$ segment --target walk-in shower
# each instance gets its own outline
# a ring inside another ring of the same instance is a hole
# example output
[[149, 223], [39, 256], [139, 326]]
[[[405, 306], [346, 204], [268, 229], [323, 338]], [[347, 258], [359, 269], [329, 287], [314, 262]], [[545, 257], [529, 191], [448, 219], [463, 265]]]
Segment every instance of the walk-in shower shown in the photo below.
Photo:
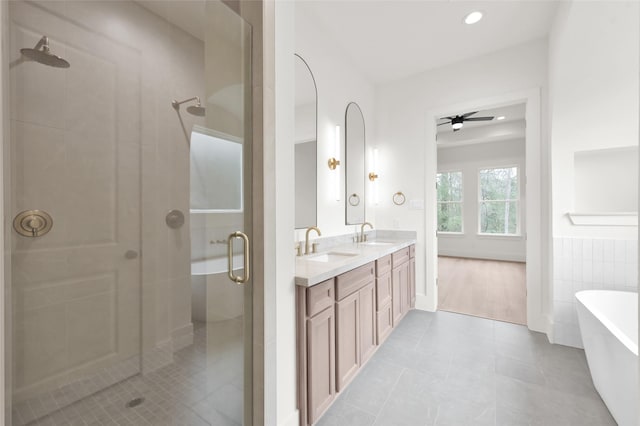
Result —
[[196, 101], [196, 104], [191, 106], [187, 107], [187, 112], [193, 115], [198, 116], [205, 116], [205, 108], [201, 106], [201, 102], [199, 97], [196, 96], [182, 101], [173, 100], [171, 104], [176, 111], [179, 111], [180, 105], [192, 101]]
[[[0, 2], [6, 27], [0, 64], [8, 86], [0, 105], [7, 137], [3, 138], [5, 245], [7, 251], [5, 272], [7, 325], [5, 382], [8, 405], [4, 422], [7, 426], [95, 424], [176, 425], [251, 425], [251, 282], [239, 285], [220, 273], [215, 282], [203, 279], [193, 284], [192, 263], [227, 254], [224, 244], [214, 244], [240, 232], [251, 235], [249, 210], [194, 212], [190, 184], [193, 166], [216, 167], [184, 141], [184, 134], [228, 134], [241, 153], [251, 152], [251, 110], [236, 107], [251, 104], [251, 26], [221, 0], [80, 0], [40, 1], [9, 0]], [[224, 165], [235, 181], [252, 182], [245, 155]], [[226, 303], [195, 298], [199, 282], [210, 295], [221, 294]], [[199, 181], [206, 192], [212, 184], [224, 195], [226, 175], [216, 181]], [[236, 257], [235, 271], [249, 270], [249, 257]], [[240, 194], [243, 207], [252, 196], [248, 185]]]
[[23, 48], [19, 50], [25, 57], [42, 64], [58, 68], [70, 68], [70, 63], [61, 57], [50, 52], [49, 41], [48, 36], [43, 36], [33, 48]]

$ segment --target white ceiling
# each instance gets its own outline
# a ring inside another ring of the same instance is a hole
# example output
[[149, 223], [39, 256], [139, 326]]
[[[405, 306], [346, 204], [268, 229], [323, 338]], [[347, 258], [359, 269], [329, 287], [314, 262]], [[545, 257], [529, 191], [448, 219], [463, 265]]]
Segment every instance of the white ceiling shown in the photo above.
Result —
[[[559, 0], [498, 0], [492, 1], [422, 0], [299, 0], [295, 2], [296, 13], [316, 22], [323, 32], [317, 36], [328, 40], [328, 44], [341, 51], [370, 82], [376, 84], [399, 79], [421, 72], [527, 42], [547, 35], [554, 17]], [[140, 4], [198, 38], [203, 40], [205, 0], [185, 0], [163, 1], [135, 0]], [[485, 16], [479, 23], [472, 25], [463, 24], [463, 19], [470, 11], [481, 10]]]
[[[417, 73], [527, 42], [547, 35], [556, 11], [558, 0], [523, 0], [477, 1], [437, 0], [389, 1], [354, 0], [348, 1], [304, 0], [296, 2], [296, 13], [303, 13], [307, 19], [313, 19], [326, 33], [320, 37], [332, 37], [336, 49], [341, 49], [354, 65], [374, 84], [400, 79]], [[483, 19], [475, 25], [465, 25], [463, 20], [467, 13], [478, 9], [484, 13]]]

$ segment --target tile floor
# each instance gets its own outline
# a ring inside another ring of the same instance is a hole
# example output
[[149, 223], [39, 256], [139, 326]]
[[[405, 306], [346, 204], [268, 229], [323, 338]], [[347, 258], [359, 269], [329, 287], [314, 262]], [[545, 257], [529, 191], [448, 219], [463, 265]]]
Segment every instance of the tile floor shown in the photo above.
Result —
[[[242, 319], [234, 319], [220, 322], [194, 324], [194, 344], [175, 353], [175, 362], [151, 373], [130, 378], [32, 422], [28, 425], [66, 426], [93, 425], [216, 426], [238, 426], [242, 424], [243, 379], [242, 332]], [[133, 408], [126, 408], [127, 402], [138, 397], [146, 398], [143, 403]]]
[[[410, 312], [364, 368], [319, 422], [320, 426], [482, 425], [537, 425], [552, 426], [575, 425], [616, 425], [593, 387], [583, 350], [549, 344], [544, 336], [517, 325], [446, 312], [431, 313], [415, 310]], [[195, 327], [195, 344], [176, 353], [176, 362], [148, 375], [136, 376], [40, 419], [31, 425], [98, 425], [237, 426], [241, 424], [242, 368], [241, 321], [235, 325], [221, 324]], [[126, 402], [142, 395], [146, 402], [134, 408], [126, 408]]]
[[523, 425], [557, 426], [570, 425], [616, 425], [593, 386], [583, 350], [549, 344], [545, 336], [518, 325], [447, 312], [431, 313], [413, 310], [403, 320], [360, 373], [319, 421], [318, 426], [345, 426], [492, 425], [518, 426]]

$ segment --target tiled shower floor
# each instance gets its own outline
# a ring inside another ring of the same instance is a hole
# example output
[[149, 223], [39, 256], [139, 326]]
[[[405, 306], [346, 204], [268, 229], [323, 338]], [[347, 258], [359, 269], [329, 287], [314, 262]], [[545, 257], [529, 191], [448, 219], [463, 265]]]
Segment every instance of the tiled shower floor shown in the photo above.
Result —
[[498, 425], [503, 426], [535, 425], [543, 426], [588, 425], [603, 426], [616, 424], [594, 388], [583, 350], [548, 343], [546, 336], [530, 331], [523, 326], [441, 311], [434, 313], [412, 310], [405, 318], [359, 374], [319, 421], [318, 426], [434, 426]]
[[[236, 319], [227, 321], [194, 324], [194, 344], [175, 353], [174, 363], [148, 374], [135, 376], [34, 421], [29, 425], [62, 425], [66, 426], [85, 425], [131, 425], [238, 426], [242, 424], [242, 411], [243, 391], [242, 320]], [[126, 403], [142, 396], [144, 403], [129, 409]]]

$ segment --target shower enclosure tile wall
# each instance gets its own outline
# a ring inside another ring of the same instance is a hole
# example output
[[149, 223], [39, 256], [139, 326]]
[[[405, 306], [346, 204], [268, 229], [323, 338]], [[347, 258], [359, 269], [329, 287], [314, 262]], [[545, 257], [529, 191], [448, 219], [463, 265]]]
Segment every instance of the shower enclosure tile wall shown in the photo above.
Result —
[[[36, 239], [13, 236], [13, 282], [14, 360], [13, 379], [15, 407], [44, 391], [65, 390], [65, 404], [96, 390], [85, 379], [90, 376], [107, 385], [134, 373], [159, 368], [172, 360], [174, 352], [192, 342], [189, 199], [189, 144], [186, 130], [206, 120], [172, 109], [170, 100], [196, 96], [205, 97], [204, 42], [136, 3], [125, 1], [91, 1], [37, 2], [11, 1], [10, 8], [11, 32], [11, 119], [13, 180], [12, 215], [27, 209], [44, 209], [52, 215], [56, 232]], [[34, 46], [43, 34], [49, 36], [51, 51], [71, 62], [67, 71], [23, 60], [19, 49]], [[180, 229], [171, 229], [165, 225], [165, 214], [175, 208], [185, 213], [186, 222]], [[133, 259], [123, 257], [129, 249], [138, 255]], [[142, 349], [142, 365], [137, 361]]]
[[583, 348], [577, 317], [575, 293], [582, 290], [601, 289], [638, 292], [638, 263], [637, 259], [638, 245], [638, 240], [620, 240], [581, 238], [567, 238], [557, 237], [553, 239], [554, 249], [553, 293], [554, 316], [554, 343]]

